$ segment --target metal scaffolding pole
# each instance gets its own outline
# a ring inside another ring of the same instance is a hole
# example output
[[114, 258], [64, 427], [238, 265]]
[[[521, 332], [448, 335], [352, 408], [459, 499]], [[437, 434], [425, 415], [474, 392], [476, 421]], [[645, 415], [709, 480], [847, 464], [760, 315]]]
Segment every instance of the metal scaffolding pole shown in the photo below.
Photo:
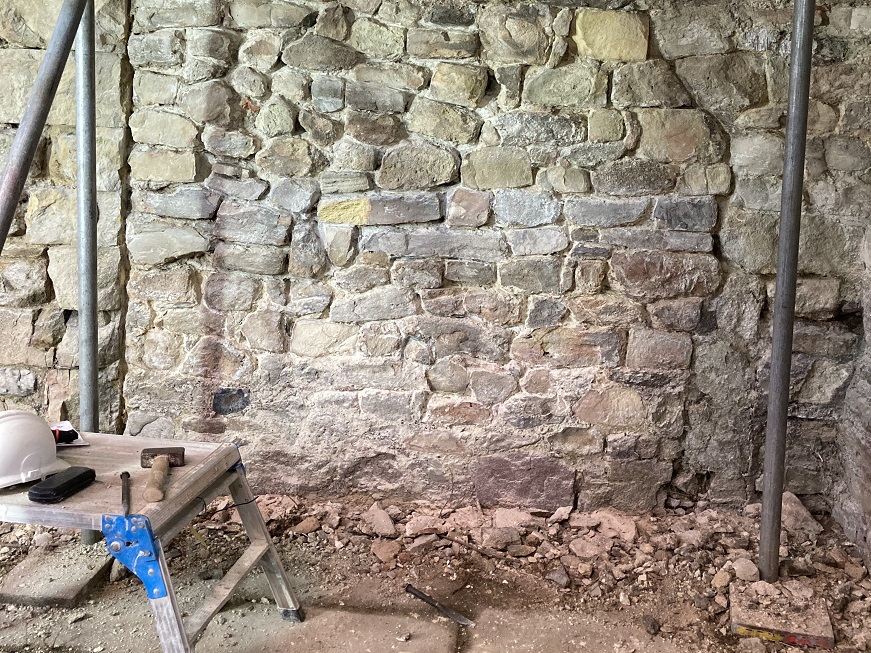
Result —
[[768, 413], [765, 450], [759, 569], [763, 580], [773, 582], [779, 578], [779, 553], [787, 426], [800, 225], [804, 174], [815, 2], [811, 0], [795, 0], [789, 91], [789, 104], [783, 177], [773, 330]]
[[[78, 216], [78, 244], [79, 302], [78, 318], [79, 338], [79, 428], [84, 431], [99, 433], [98, 374], [97, 281], [97, 251], [96, 228], [97, 224], [96, 179], [96, 89], [95, 66], [95, 23], [94, 0], [87, 0], [79, 28], [76, 50], [76, 105]], [[83, 544], [92, 544], [99, 540], [100, 532], [84, 530], [81, 537]]]
[[6, 169], [0, 184], [0, 253], [4, 246], [53, 101], [57, 91], [76, 33], [87, 0], [65, 0], [46, 52], [40, 67], [23, 117], [18, 127], [10, 152]]
[[97, 251], [96, 236], [97, 214], [96, 189], [96, 131], [95, 44], [94, 9], [93, 0], [87, 0], [79, 31], [76, 52], [76, 58], [78, 197], [78, 238], [79, 308], [78, 315], [79, 337], [79, 358], [80, 428], [85, 431], [99, 432], [97, 380], [98, 367], [97, 360]]

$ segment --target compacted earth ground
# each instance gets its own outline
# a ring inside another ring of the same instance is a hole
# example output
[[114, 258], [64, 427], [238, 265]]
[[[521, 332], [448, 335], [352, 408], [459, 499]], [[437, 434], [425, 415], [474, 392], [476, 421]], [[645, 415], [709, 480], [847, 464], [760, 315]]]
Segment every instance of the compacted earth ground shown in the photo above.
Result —
[[[579, 513], [565, 507], [547, 518], [512, 509], [484, 510], [472, 506], [452, 511], [439, 506], [338, 503], [305, 504], [286, 496], [268, 495], [257, 499], [307, 614], [303, 624], [281, 622], [263, 575], [251, 575], [207, 628], [196, 651], [414, 653], [594, 652], [623, 653], [760, 652], [786, 650], [786, 644], [733, 635], [730, 620], [730, 593], [760, 612], [778, 615], [797, 628], [813, 610], [831, 620], [837, 651], [871, 651], [871, 581], [855, 549], [829, 519], [814, 519], [794, 496], [785, 494], [781, 578], [775, 586], [757, 580], [758, 504], [739, 512], [671, 502], [672, 507], [647, 516], [633, 517], [606, 511]], [[160, 651], [142, 584], [115, 563], [109, 580], [76, 608], [0, 605], [0, 651], [89, 653]], [[191, 614], [248, 543], [228, 498], [212, 503], [190, 527], [165, 547], [182, 612]], [[0, 523], [0, 570], [4, 575], [27, 555], [45, 554], [58, 578], [65, 573], [63, 554], [98, 563], [106, 554], [102, 543], [85, 548], [76, 532]], [[471, 626], [458, 625], [406, 591], [409, 584], [475, 623]]]

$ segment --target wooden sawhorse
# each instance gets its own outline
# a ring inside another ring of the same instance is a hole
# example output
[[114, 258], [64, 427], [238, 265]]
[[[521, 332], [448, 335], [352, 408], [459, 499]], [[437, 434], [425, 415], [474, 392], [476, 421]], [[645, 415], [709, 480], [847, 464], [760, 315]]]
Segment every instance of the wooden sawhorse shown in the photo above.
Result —
[[[247, 482], [239, 451], [235, 445], [194, 442], [87, 433], [82, 435], [90, 446], [58, 449], [58, 456], [72, 465], [93, 468], [97, 476], [93, 484], [61, 503], [48, 505], [29, 502], [26, 491], [19, 486], [0, 491], [0, 521], [101, 531], [105, 536], [107, 550], [138, 577], [145, 586], [163, 653], [193, 653], [195, 642], [249, 572], [257, 566], [262, 568], [283, 620], [301, 622], [304, 616]], [[211, 499], [228, 492], [233, 497], [250, 544], [199, 609], [184, 622], [176, 601], [161, 542], [168, 542], [186, 527]], [[165, 499], [157, 503], [146, 503], [141, 495], [150, 471], [140, 467], [140, 453], [143, 448], [183, 446], [185, 450], [185, 466], [171, 468]], [[131, 475], [131, 515], [123, 515], [120, 474], [125, 471]]]

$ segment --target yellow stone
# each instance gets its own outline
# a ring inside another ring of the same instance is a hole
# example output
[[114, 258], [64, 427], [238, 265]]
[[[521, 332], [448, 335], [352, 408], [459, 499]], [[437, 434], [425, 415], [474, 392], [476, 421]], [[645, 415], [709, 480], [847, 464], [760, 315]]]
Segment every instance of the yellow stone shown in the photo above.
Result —
[[584, 8], [577, 11], [573, 38], [577, 46], [579, 55], [603, 61], [642, 61], [647, 59], [649, 32], [649, 18], [644, 14], [622, 11], [597, 10]]
[[366, 198], [355, 198], [329, 203], [322, 202], [318, 209], [318, 220], [323, 223], [338, 224], [367, 225], [371, 212], [371, 201]]

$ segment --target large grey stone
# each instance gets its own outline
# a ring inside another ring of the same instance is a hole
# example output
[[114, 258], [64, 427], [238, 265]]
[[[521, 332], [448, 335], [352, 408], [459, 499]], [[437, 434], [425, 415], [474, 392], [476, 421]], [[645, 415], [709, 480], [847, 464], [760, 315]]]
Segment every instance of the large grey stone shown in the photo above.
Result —
[[558, 201], [551, 193], [509, 189], [494, 191], [493, 209], [496, 219], [496, 224], [503, 227], [532, 227], [555, 223], [560, 214], [560, 206]]
[[774, 134], [761, 133], [732, 138], [731, 146], [731, 163], [736, 175], [740, 177], [757, 177], [772, 176], [781, 174], [783, 169], [784, 141], [782, 137]]
[[690, 161], [698, 161], [704, 163], [715, 163], [720, 160], [726, 148], [716, 126], [703, 112], [690, 109], [640, 109], [637, 114], [642, 130], [638, 150], [639, 156], [667, 163], [684, 163]]
[[405, 63], [385, 62], [371, 63], [367, 62], [356, 65], [352, 71], [355, 81], [374, 83], [390, 88], [409, 91], [419, 91], [425, 87], [430, 77], [430, 71], [424, 67]]
[[214, 192], [199, 186], [180, 186], [169, 192], [138, 192], [133, 194], [133, 210], [140, 212], [160, 215], [166, 217], [199, 220], [206, 220], [214, 218], [221, 201], [221, 196]]
[[218, 0], [172, 0], [168, 2], [164, 0], [143, 0], [136, 3], [133, 15], [136, 32], [145, 32], [168, 27], [186, 27], [219, 25], [222, 17], [221, 4]]
[[510, 230], [505, 234], [513, 256], [521, 256], [554, 254], [564, 250], [568, 245], [568, 239], [563, 227], [552, 226], [528, 229], [522, 229]]
[[557, 116], [545, 113], [538, 113], [518, 111], [499, 115], [492, 120], [493, 125], [501, 138], [502, 144], [522, 147], [534, 144], [550, 144], [562, 146], [581, 143], [586, 140], [586, 129], [583, 121], [573, 117]]
[[767, 84], [763, 62], [757, 54], [743, 52], [728, 54], [687, 57], [676, 61], [676, 72], [692, 94], [697, 105], [727, 120], [734, 120], [735, 114], [750, 107], [762, 104], [767, 98]]
[[611, 260], [611, 282], [632, 297], [647, 299], [661, 299], [683, 295], [708, 295], [713, 293], [719, 285], [720, 277], [720, 268], [718, 260], [709, 254], [687, 253], [673, 253], [658, 251], [629, 250], [614, 253]]
[[238, 178], [212, 173], [206, 180], [204, 184], [205, 188], [211, 191], [243, 200], [248, 200], [252, 201], [261, 199], [269, 187], [268, 183], [257, 178]]
[[[44, 258], [18, 259], [4, 257], [0, 266], [0, 306], [23, 307], [44, 303], [47, 299], [48, 283], [49, 276], [46, 267], [46, 262]], [[70, 275], [70, 269], [63, 270], [69, 279], [76, 279], [76, 275]]]
[[486, 69], [478, 66], [471, 66], [447, 62], [442, 62], [437, 64], [430, 83], [430, 92], [433, 98], [440, 101], [457, 104], [471, 108], [476, 108], [482, 100], [487, 87], [488, 75]]
[[674, 187], [678, 170], [672, 165], [638, 159], [626, 159], [606, 164], [591, 174], [593, 185], [596, 191], [609, 195], [637, 196], [666, 193]]
[[532, 68], [528, 71], [526, 81], [524, 85], [522, 99], [526, 103], [560, 107], [585, 108], [604, 107], [607, 101], [607, 75], [603, 73], [598, 64], [588, 60], [582, 60], [576, 63], [553, 69], [547, 68]]
[[276, 247], [249, 244], [245, 243], [220, 243], [215, 247], [214, 256], [214, 264], [217, 269], [267, 275], [274, 275], [283, 274], [286, 270], [287, 255], [285, 251]]
[[376, 180], [379, 186], [391, 190], [402, 190], [425, 189], [452, 182], [456, 179], [459, 166], [459, 156], [454, 150], [424, 142], [410, 142], [401, 145], [387, 152], [384, 156]]
[[288, 262], [288, 271], [290, 275], [300, 277], [315, 277], [321, 272], [326, 264], [326, 253], [317, 231], [317, 224], [312, 220], [301, 220], [295, 222], [292, 232], [291, 245]]
[[734, 19], [728, 5], [718, 2], [700, 2], [689, 4], [684, 3], [665, 5], [663, 10], [651, 12], [651, 17], [657, 42], [660, 50], [666, 59], [675, 59], [696, 55], [705, 55], [725, 53], [732, 49], [732, 41], [730, 37], [734, 29]]
[[226, 124], [230, 116], [230, 109], [233, 104], [235, 93], [226, 83], [220, 80], [212, 80], [184, 88], [181, 97], [180, 106], [186, 115], [198, 123], [209, 122], [214, 122], [218, 124]]
[[561, 268], [561, 263], [558, 257], [548, 256], [546, 257], [525, 257], [515, 258], [498, 263], [499, 280], [502, 286], [516, 288], [527, 293], [552, 292], [559, 287]]
[[246, 311], [250, 310], [259, 293], [260, 286], [256, 279], [249, 276], [237, 273], [230, 273], [218, 272], [210, 275], [204, 284], [203, 299], [206, 306], [221, 311]]
[[257, 150], [255, 139], [250, 135], [242, 131], [231, 131], [211, 125], [205, 125], [202, 136], [203, 144], [206, 150], [217, 155], [244, 159], [252, 155]]
[[475, 487], [476, 497], [482, 507], [494, 507], [501, 506], [526, 509], [551, 513], [561, 506], [574, 505], [575, 495], [575, 472], [558, 459], [516, 453], [503, 456], [488, 456], [479, 459], [471, 468], [471, 477]]
[[28, 369], [4, 367], [0, 369], [0, 396], [22, 397], [35, 393], [37, 382], [36, 376], [33, 371]]
[[255, 161], [264, 174], [271, 177], [286, 177], [305, 176], [311, 174], [322, 162], [312, 146], [305, 139], [284, 135], [267, 140], [263, 147], [255, 154]]
[[259, 204], [226, 200], [219, 209], [215, 223], [215, 236], [229, 241], [264, 245], [283, 245], [287, 243], [292, 220]]
[[395, 115], [380, 115], [367, 112], [359, 112], [348, 110], [346, 114], [346, 132], [358, 141], [371, 145], [384, 146], [391, 144], [402, 138], [405, 133], [401, 123]]
[[[69, 310], [78, 310], [80, 305], [79, 296], [78, 275], [70, 273], [78, 268], [78, 247], [58, 246], [49, 249], [49, 258], [48, 273], [53, 285], [56, 302], [61, 308]], [[121, 291], [119, 280], [121, 273], [121, 255], [119, 247], [103, 247], [97, 249], [97, 275], [96, 279], [97, 289], [96, 301], [101, 310], [118, 310], [121, 306]]]
[[408, 30], [407, 39], [407, 50], [409, 55], [414, 57], [436, 59], [462, 59], [472, 57], [477, 53], [479, 45], [479, 39], [477, 34], [465, 31], [413, 28]]
[[611, 97], [613, 105], [619, 108], [642, 107], [664, 107], [677, 108], [691, 105], [692, 99], [680, 80], [665, 61], [657, 59], [644, 62], [623, 64], [616, 69], [613, 74]]
[[533, 183], [532, 164], [528, 154], [522, 147], [504, 147], [494, 146], [483, 148], [470, 152], [463, 163], [461, 170], [463, 183], [474, 188], [482, 189], [501, 188], [514, 188], [528, 186]]
[[283, 50], [282, 58], [285, 63], [291, 66], [307, 69], [321, 71], [345, 70], [351, 68], [360, 61], [362, 55], [356, 50], [343, 43], [319, 36], [309, 31], [302, 38], [287, 45]]
[[413, 294], [410, 289], [393, 286], [384, 286], [359, 295], [340, 299], [335, 299], [330, 309], [330, 319], [335, 322], [365, 322], [377, 320], [392, 320], [412, 315], [416, 312], [413, 299]]
[[306, 212], [313, 208], [320, 196], [319, 184], [316, 180], [304, 178], [280, 179], [273, 184], [269, 196], [269, 201], [279, 208], [296, 213]]
[[239, 48], [239, 60], [243, 65], [251, 67], [262, 73], [269, 73], [278, 61], [281, 53], [281, 34], [272, 30], [250, 30], [245, 35], [244, 41]]
[[614, 367], [621, 363], [621, 352], [623, 345], [619, 331], [608, 329], [594, 329], [560, 326], [562, 327], [538, 329], [530, 333], [519, 336], [513, 341], [511, 348], [511, 357], [526, 364], [560, 368], [591, 367], [595, 366]]
[[405, 95], [400, 91], [372, 82], [358, 82], [350, 81], [345, 84], [345, 104], [350, 108], [356, 110], [389, 113], [402, 113], [405, 109], [406, 102]]
[[298, 112], [295, 107], [279, 96], [276, 96], [263, 105], [255, 120], [255, 128], [269, 137], [273, 137], [294, 132]]
[[525, 4], [518, 6], [506, 4], [487, 4], [478, 9], [477, 22], [481, 38], [483, 51], [482, 55], [485, 60], [501, 63], [542, 64], [546, 62], [550, 44], [551, 20], [550, 13], [543, 5]]
[[204, 253], [209, 249], [209, 237], [199, 225], [200, 223], [191, 221], [156, 218], [149, 216], [135, 214], [128, 219], [126, 242], [128, 253], [134, 263], [145, 265], [156, 265], [193, 255]]
[[682, 231], [670, 231], [663, 229], [637, 228], [629, 228], [618, 228], [604, 229], [600, 231], [599, 239], [600, 243], [632, 248], [657, 250], [699, 252], [705, 253], [713, 251], [713, 239], [708, 233], [697, 233]]
[[349, 42], [352, 47], [371, 58], [382, 58], [390, 60], [396, 60], [402, 57], [405, 50], [405, 31], [400, 27], [390, 26], [368, 18], [360, 18], [352, 24]]
[[487, 262], [499, 261], [507, 251], [501, 234], [494, 231], [472, 231], [461, 229], [433, 229], [409, 231], [374, 227], [363, 227], [361, 231], [360, 244], [361, 251], [381, 252], [394, 256], [436, 256]]
[[657, 198], [653, 213], [653, 217], [658, 226], [663, 226], [668, 229], [688, 231], [710, 232], [717, 223], [718, 215], [718, 207], [714, 198], [709, 196], [688, 198], [678, 197], [661, 197]]
[[229, 13], [237, 28], [263, 28], [268, 27], [289, 28], [298, 27], [311, 17], [313, 13], [312, 9], [306, 6], [286, 2], [276, 3], [269, 0], [235, 0], [229, 7]]
[[197, 142], [198, 130], [195, 124], [183, 116], [165, 111], [150, 109], [136, 111], [131, 117], [129, 124], [135, 142], [157, 145], [163, 145], [178, 148], [193, 147]]
[[648, 198], [621, 200], [591, 197], [593, 198], [569, 198], [565, 200], [563, 211], [566, 219], [575, 225], [589, 227], [612, 227], [633, 224], [639, 221], [646, 213], [650, 203]]
[[418, 96], [413, 100], [406, 117], [406, 125], [410, 131], [419, 133], [435, 138], [451, 141], [462, 144], [474, 141], [478, 134], [482, 123], [481, 118], [471, 110]]

